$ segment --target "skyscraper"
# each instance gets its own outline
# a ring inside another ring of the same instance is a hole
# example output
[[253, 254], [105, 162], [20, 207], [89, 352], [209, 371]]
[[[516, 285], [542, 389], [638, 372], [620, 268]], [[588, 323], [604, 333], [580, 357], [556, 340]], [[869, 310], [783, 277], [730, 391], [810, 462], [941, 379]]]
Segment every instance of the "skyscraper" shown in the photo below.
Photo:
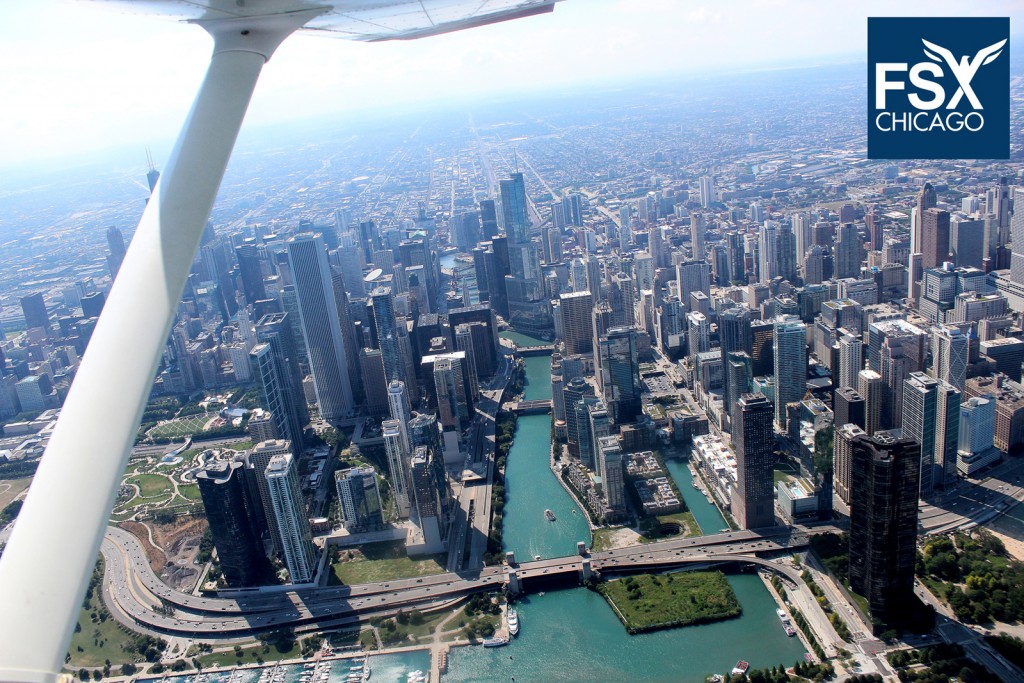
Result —
[[637, 330], [633, 327], [615, 327], [599, 338], [596, 364], [603, 398], [615, 423], [620, 424], [631, 422], [637, 418], [641, 411], [641, 385], [639, 371]]
[[271, 313], [261, 317], [256, 326], [256, 335], [260, 345], [267, 345], [269, 349], [253, 349], [250, 354], [253, 372], [260, 383], [267, 409], [273, 412], [280, 437], [292, 441], [295, 455], [301, 454], [303, 430], [308, 421], [307, 405], [302, 386], [302, 377], [294, 344], [294, 321], [288, 313]]
[[923, 233], [923, 217], [926, 211], [937, 206], [937, 195], [930, 183], [925, 183], [921, 191], [918, 195], [915, 211], [912, 217], [911, 236], [910, 252], [912, 255], [918, 253], [923, 253], [923, 246], [924, 242]]
[[733, 495], [732, 508], [737, 524], [744, 529], [774, 526], [774, 506], [773, 457], [774, 435], [772, 427], [772, 405], [765, 396], [748, 393], [740, 397], [735, 413], [735, 421], [733, 425], [733, 442], [737, 463], [737, 487]]
[[911, 439], [899, 439], [887, 432], [879, 432], [872, 436], [859, 436], [853, 443], [850, 498], [851, 514], [849, 553], [849, 578], [851, 590], [867, 598], [871, 616], [885, 622], [897, 617], [913, 597], [921, 455], [919, 445]]
[[381, 351], [384, 366], [386, 382], [397, 380], [405, 382], [405, 363], [400, 350], [392, 291], [390, 287], [381, 286], [375, 288], [370, 294], [379, 347]]
[[580, 354], [593, 352], [592, 319], [593, 302], [591, 294], [588, 289], [560, 295], [560, 307], [562, 319], [563, 341], [568, 355]]
[[251, 305], [267, 298], [258, 249], [254, 244], [245, 244], [236, 248], [236, 256], [246, 302]]
[[852, 388], [857, 386], [859, 375], [863, 367], [863, 344], [859, 337], [847, 334], [839, 340], [839, 364], [838, 373], [833, 373], [837, 380], [836, 388]]
[[902, 437], [914, 440], [920, 447], [921, 460], [920, 475], [921, 490], [919, 496], [926, 497], [933, 493], [933, 470], [935, 448], [938, 381], [922, 373], [913, 372], [906, 381], [903, 393], [903, 416]]
[[371, 467], [355, 467], [338, 470], [335, 474], [335, 485], [342, 514], [343, 525], [351, 533], [364, 532], [384, 527], [383, 508], [378, 488], [376, 471]]
[[797, 318], [779, 319], [775, 322], [773, 334], [774, 364], [776, 387], [775, 421], [779, 429], [785, 431], [787, 424], [787, 404], [802, 401], [807, 389], [807, 370], [806, 325]]
[[21, 298], [20, 302], [27, 329], [43, 329], [48, 335], [51, 331], [51, 327], [45, 301], [42, 293], [38, 292]]
[[[576, 377], [569, 380], [563, 388], [563, 400], [566, 423], [567, 443], [570, 456], [579, 459], [586, 457], [591, 457], [589, 453], [585, 453], [584, 449], [581, 445], [581, 432], [585, 433], [589, 431], [589, 424], [586, 420], [588, 416], [576, 410], [577, 405], [586, 397], [594, 397], [594, 388], [581, 377]], [[588, 439], [583, 439], [588, 444], [590, 443]]]
[[466, 324], [454, 325], [455, 349], [465, 354], [466, 374], [470, 384], [466, 387], [469, 402], [473, 403], [477, 400], [479, 392], [479, 381], [478, 366], [476, 362], [476, 348], [474, 343], [472, 327]]
[[852, 423], [863, 429], [866, 423], [865, 400], [853, 387], [841, 387], [835, 391], [833, 400], [834, 424], [838, 426]]
[[107, 259], [112, 281], [117, 274], [126, 254], [126, 249], [123, 235], [118, 228], [111, 226], [106, 230], [106, 236], [109, 252]]
[[389, 412], [391, 419], [399, 422], [404, 450], [407, 452], [411, 452], [411, 444], [407, 426], [411, 418], [411, 407], [405, 384], [398, 380], [393, 380], [388, 385], [388, 398]]
[[695, 360], [697, 355], [710, 349], [710, 327], [707, 317], [698, 312], [692, 312], [687, 314], [688, 346], [688, 356]]
[[965, 385], [969, 351], [969, 339], [959, 328], [942, 326], [932, 328], [932, 353], [933, 373], [935, 377], [951, 384], [962, 392]]
[[836, 279], [859, 277], [860, 269], [863, 258], [863, 241], [855, 224], [851, 223], [845, 223], [838, 229], [837, 239], [835, 247], [834, 276]]
[[886, 389], [885, 384], [880, 374], [872, 370], [864, 370], [859, 373], [859, 381], [858, 392], [864, 399], [864, 428], [869, 437], [880, 429], [883, 408], [885, 403], [885, 397]]
[[927, 269], [941, 266], [950, 256], [950, 214], [946, 211], [935, 208], [928, 208], [920, 219], [922, 224], [922, 268]]
[[433, 378], [437, 399], [438, 415], [440, 423], [444, 428], [458, 430], [463, 428], [469, 420], [470, 403], [467, 397], [461, 358], [456, 354], [446, 354], [445, 356], [437, 357], [433, 365]]
[[317, 554], [314, 546], [304, 502], [300, 488], [298, 473], [293, 461], [292, 454], [276, 455], [270, 460], [265, 473], [274, 512], [274, 517], [282, 543], [282, 549], [292, 584], [312, 582], [315, 577], [317, 566]]
[[523, 174], [518, 172], [499, 182], [504, 226], [507, 238], [509, 274], [504, 280], [509, 310], [510, 324], [515, 328], [528, 333], [541, 333], [551, 328], [551, 321], [542, 297], [542, 272], [539, 265], [538, 250], [530, 235], [530, 222], [528, 214], [528, 205]]
[[962, 392], [952, 385], [940, 380], [937, 394], [935, 455], [933, 469], [933, 488], [946, 490], [955, 485], [957, 477], [960, 416]]
[[410, 451], [403, 445], [403, 433], [400, 424], [397, 420], [384, 420], [382, 424], [382, 433], [388, 462], [390, 483], [399, 518], [408, 518], [410, 511], [410, 501], [408, 487], [408, 468], [407, 461]]
[[261, 390], [264, 407], [269, 411], [275, 422], [275, 431], [278, 436], [292, 442], [301, 448], [303, 429], [303, 424], [299, 420], [299, 412], [293, 402], [293, 394], [278, 357], [269, 343], [259, 343], [250, 351], [250, 361]]
[[240, 461], [213, 460], [209, 462], [195, 476], [205, 510], [214, 545], [217, 550], [221, 571], [228, 585], [233, 588], [255, 585], [260, 580], [261, 569], [266, 563], [257, 531], [253, 527], [249, 507], [253, 503], [258, 505], [260, 501], [249, 501], [243, 474], [244, 464]]
[[246, 465], [258, 491], [262, 512], [262, 516], [274, 553], [279, 552], [283, 549], [278, 526], [275, 522], [275, 515], [268, 482], [265, 475], [270, 462], [277, 455], [291, 454], [293, 446], [290, 441], [277, 439], [257, 443], [254, 447], [246, 456]]
[[597, 446], [600, 453], [599, 464], [599, 474], [602, 480], [605, 500], [607, 507], [606, 520], [619, 519], [625, 515], [626, 509], [622, 460], [623, 454], [617, 437], [611, 436], [597, 438]]
[[[1009, 221], [1012, 243], [1012, 247], [1010, 267], [1010, 276], [1012, 281], [1019, 285], [1024, 285], [1024, 186], [1013, 188], [1013, 202], [1014, 210]], [[1002, 185], [1003, 189], [1008, 186]]]
[[308, 353], [321, 418], [328, 421], [336, 420], [350, 414], [353, 409], [353, 398], [332, 280], [322, 236], [304, 233], [288, 239], [287, 245], [290, 268], [296, 290], [304, 339]]
[[690, 232], [692, 252], [692, 258], [695, 260], [703, 260], [705, 255], [704, 239], [705, 237], [705, 217], [703, 213], [695, 212], [690, 217]]
[[846, 423], [836, 427], [834, 434], [833, 472], [834, 476], [834, 490], [846, 504], [850, 503], [850, 495], [853, 449], [855, 441], [861, 436], [866, 436], [866, 432], [859, 426], [853, 423]]

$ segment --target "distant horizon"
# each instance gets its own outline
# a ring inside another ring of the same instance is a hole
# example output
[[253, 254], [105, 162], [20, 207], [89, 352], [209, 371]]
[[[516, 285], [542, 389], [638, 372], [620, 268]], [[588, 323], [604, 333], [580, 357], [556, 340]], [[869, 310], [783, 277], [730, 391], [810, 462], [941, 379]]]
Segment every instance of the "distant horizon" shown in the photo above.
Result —
[[[713, 78], [735, 78], [769, 72], [786, 72], [857, 66], [865, 63], [866, 55], [849, 54], [812, 64], [792, 63], [740, 66], [724, 70], [704, 73], [682, 72], [652, 74], [633, 78], [621, 77], [611, 81], [582, 82], [568, 88], [554, 84], [538, 85], [504, 93], [487, 92], [478, 97], [468, 95], [463, 99], [427, 100], [399, 105], [364, 106], [344, 111], [314, 113], [309, 116], [277, 121], [244, 122], [235, 149], [236, 153], [254, 151], [251, 147], [260, 144], [259, 139], [265, 137], [297, 137], [309, 132], [302, 126], [323, 127], [333, 120], [360, 126], [369, 123], [380, 124], [379, 114], [393, 115], [398, 119], [419, 113], [437, 115], [480, 107], [486, 108], [508, 103], [522, 103], [537, 99], [556, 91], [559, 96], [599, 95], [603, 92], [638, 92], [666, 82], [673, 88], [689, 82], [706, 83]], [[177, 130], [166, 130], [164, 135], [136, 143], [121, 143], [103, 150], [47, 158], [32, 162], [7, 165], [0, 158], [0, 183], [11, 180], [21, 180], [26, 176], [41, 180], [48, 177], [78, 170], [105, 167], [111, 170], [124, 166], [146, 168], [146, 149], [151, 151], [157, 171], [161, 169], [174, 143]], [[403, 112], [394, 114], [400, 106]]]
[[[432, 102], [463, 101], [468, 97], [491, 98], [502, 94], [533, 93], [605, 83], [808, 66], [865, 57], [867, 16], [1014, 15], [1018, 4], [1004, 0], [969, 7], [951, 0], [904, 3], [739, 2], [709, 6], [676, 0], [564, 0], [550, 14], [419, 40], [366, 44], [304, 36], [289, 38], [268, 64], [251, 104], [245, 130], [259, 130], [270, 124], [316, 120], [326, 115], [357, 118], [390, 107], [422, 107]], [[151, 146], [158, 165], [165, 159], [206, 69], [211, 39], [200, 29], [150, 17], [119, 14], [103, 3], [41, 0], [28, 4], [11, 3], [0, 9], [0, 58], [5, 64], [5, 107], [0, 114], [0, 177], [93, 159], [109, 157], [114, 149]], [[46, 15], [46, 32], [37, 31], [39, 14]]]

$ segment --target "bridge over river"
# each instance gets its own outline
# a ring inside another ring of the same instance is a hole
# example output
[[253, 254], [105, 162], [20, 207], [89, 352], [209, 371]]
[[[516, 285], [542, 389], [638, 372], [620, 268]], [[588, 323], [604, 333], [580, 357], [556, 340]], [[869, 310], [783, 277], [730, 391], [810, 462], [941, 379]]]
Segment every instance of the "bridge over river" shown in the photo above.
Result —
[[129, 533], [111, 527], [101, 546], [107, 569], [103, 586], [105, 599], [112, 614], [121, 621], [156, 633], [205, 637], [240, 636], [281, 627], [321, 629], [352, 623], [373, 614], [386, 614], [405, 609], [421, 609], [448, 604], [476, 592], [510, 589], [515, 592], [552, 580], [581, 581], [596, 572], [605, 574], [664, 569], [688, 564], [733, 562], [752, 563], [782, 574], [797, 584], [798, 572], [788, 566], [774, 562], [771, 558], [806, 547], [810, 535], [838, 530], [831, 526], [809, 527], [777, 527], [717, 534], [694, 538], [678, 538], [600, 552], [483, 568], [479, 570], [360, 585], [299, 588], [222, 597], [194, 596], [171, 589], [155, 575], [140, 544]]

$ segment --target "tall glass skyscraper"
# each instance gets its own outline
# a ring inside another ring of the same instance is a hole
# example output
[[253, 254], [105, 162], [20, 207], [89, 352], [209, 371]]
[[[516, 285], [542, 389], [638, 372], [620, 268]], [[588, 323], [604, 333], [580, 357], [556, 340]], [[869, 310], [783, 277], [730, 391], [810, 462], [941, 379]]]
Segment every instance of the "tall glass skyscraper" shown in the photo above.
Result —
[[298, 473], [290, 453], [275, 456], [270, 460], [265, 473], [273, 508], [275, 520], [282, 543], [282, 549], [292, 583], [306, 583], [312, 581], [316, 574], [317, 562], [317, 554], [313, 544], [311, 532], [300, 487]]
[[320, 234], [303, 233], [288, 240], [287, 246], [289, 263], [298, 301], [303, 335], [309, 356], [309, 361], [321, 417], [328, 421], [336, 420], [350, 414], [353, 408], [353, 399], [344, 346], [330, 269], [323, 240]]
[[504, 279], [509, 311], [510, 324], [517, 329], [526, 333], [539, 334], [549, 331], [553, 324], [543, 296], [542, 273], [539, 263], [537, 245], [531, 240], [527, 198], [523, 174], [518, 172], [499, 182], [510, 274]]
[[774, 325], [774, 365], [776, 386], [775, 423], [780, 430], [785, 430], [787, 423], [787, 404], [801, 401], [806, 393], [807, 363], [806, 334], [806, 325], [796, 317], [778, 320]]
[[637, 330], [633, 327], [615, 327], [599, 338], [598, 347], [599, 380], [604, 400], [615, 423], [619, 424], [631, 422], [641, 413], [641, 384], [639, 371]]

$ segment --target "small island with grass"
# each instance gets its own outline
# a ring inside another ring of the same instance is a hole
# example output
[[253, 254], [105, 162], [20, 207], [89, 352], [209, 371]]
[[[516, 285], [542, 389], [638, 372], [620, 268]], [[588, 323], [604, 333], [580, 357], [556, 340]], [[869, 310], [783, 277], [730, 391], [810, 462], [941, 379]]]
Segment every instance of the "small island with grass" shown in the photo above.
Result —
[[712, 622], [741, 616], [742, 608], [724, 574], [718, 571], [704, 572], [695, 571], [660, 574], [645, 574], [608, 581], [597, 585], [597, 591], [606, 599], [630, 634], [635, 634], [657, 630]]

